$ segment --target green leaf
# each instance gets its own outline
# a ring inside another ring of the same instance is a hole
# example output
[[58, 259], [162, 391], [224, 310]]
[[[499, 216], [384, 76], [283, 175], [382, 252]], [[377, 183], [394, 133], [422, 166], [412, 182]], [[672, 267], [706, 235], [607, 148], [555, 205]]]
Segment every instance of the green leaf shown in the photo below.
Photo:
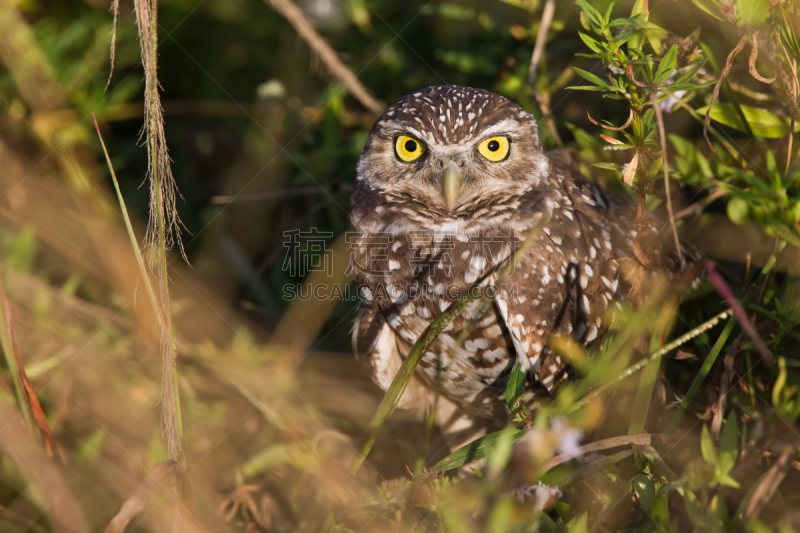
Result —
[[486, 463], [488, 472], [498, 474], [504, 470], [510, 460], [513, 443], [517, 440], [513, 433], [503, 433], [500, 437], [485, 448], [486, 452]]
[[674, 72], [677, 60], [677, 45], [672, 45], [660, 61], [655, 77], [655, 83], [665, 83]]
[[602, 24], [603, 18], [599, 11], [589, 2], [586, 0], [577, 0], [576, 3], [577, 6], [580, 11], [585, 14], [598, 29], [602, 30]]
[[747, 201], [738, 197], [734, 197], [727, 203], [727, 214], [729, 219], [736, 224], [743, 224], [747, 219], [749, 211], [749, 206]]
[[738, 419], [735, 410], [732, 410], [728, 417], [720, 438], [719, 459], [720, 474], [727, 475], [736, 463], [738, 459]]
[[[740, 105], [742, 112], [754, 135], [758, 137], [771, 138], [779, 138], [789, 135], [791, 122], [788, 118], [780, 117], [767, 110], [750, 106]], [[743, 132], [748, 132], [747, 125], [743, 123], [735, 105], [728, 103], [714, 105], [709, 116], [714, 120], [724, 125]], [[705, 106], [697, 110], [697, 114], [704, 115], [709, 107]], [[800, 131], [800, 121], [795, 123], [794, 132]]]
[[452, 453], [434, 466], [433, 470], [452, 470], [486, 457], [487, 453], [494, 448], [497, 443], [508, 439], [513, 443], [525, 434], [526, 430], [514, 427], [508, 427], [475, 440]]
[[715, 449], [708, 427], [704, 424], [701, 434], [701, 452], [703, 457], [706, 462], [716, 465], [718, 465], [719, 461]]
[[721, 21], [725, 21], [724, 16], [719, 9], [717, 3], [711, 0], [693, 0], [696, 5], [701, 9], [713, 17]]
[[751, 25], [760, 26], [765, 23], [768, 15], [769, 14], [770, 4], [767, 0], [738, 0], [738, 13], [740, 21], [743, 21]]
[[290, 459], [289, 450], [289, 446], [282, 444], [275, 444], [249, 458], [241, 467], [241, 472], [245, 479], [255, 476], [287, 463]]
[[773, 407], [780, 413], [782, 409], [781, 400], [782, 393], [787, 381], [787, 370], [785, 360], [785, 358], [781, 357], [778, 360], [778, 375], [773, 386], [772, 399]]
[[631, 14], [631, 18], [638, 16], [636, 15], [641, 15], [643, 10], [644, 0], [635, 0], [633, 8], [632, 6]]
[[728, 486], [735, 488], [739, 488], [740, 484], [735, 480], [726, 474], [719, 474], [717, 480], [720, 485]]
[[606, 81], [591, 73], [577, 67], [573, 67], [574, 71], [579, 75], [585, 79], [595, 84], [608, 90], [614, 90], [614, 87]]
[[652, 477], [641, 474], [634, 478], [633, 487], [637, 499], [644, 510], [648, 515], [652, 514], [654, 504], [656, 496], [655, 486]]
[[526, 386], [527, 371], [521, 369], [520, 365], [516, 364], [512, 370], [511, 374], [508, 379], [505, 396], [507, 405], [512, 412], [517, 409], [517, 402], [524, 394]]
[[587, 35], [579, 31], [578, 34], [581, 39], [589, 48], [595, 52], [600, 53], [604, 51], [599, 42], [593, 39]]
[[607, 88], [594, 86], [568, 86], [570, 87], [566, 87], [566, 89], [571, 90], [580, 90], [600, 92], [604, 92], [608, 90]]
[[612, 11], [614, 7], [614, 2], [610, 2], [608, 6], [605, 13], [604, 12], [603, 21], [604, 27], [607, 27], [610, 20]]
[[593, 167], [600, 168], [614, 171], [619, 172], [621, 172], [621, 166], [617, 164], [605, 162], [601, 162], [603, 163], [596, 163], [591, 166]]
[[569, 122], [565, 122], [566, 127], [569, 129], [579, 147], [583, 149], [592, 148], [596, 148], [598, 145], [597, 139], [585, 130]]

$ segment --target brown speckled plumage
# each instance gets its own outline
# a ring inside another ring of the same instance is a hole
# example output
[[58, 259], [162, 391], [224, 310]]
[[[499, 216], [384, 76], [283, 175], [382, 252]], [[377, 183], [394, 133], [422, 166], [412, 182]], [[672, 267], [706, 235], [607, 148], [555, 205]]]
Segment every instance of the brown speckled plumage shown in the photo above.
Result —
[[[427, 87], [398, 101], [375, 124], [359, 163], [351, 219], [360, 236], [353, 240], [353, 276], [360, 288], [361, 304], [353, 335], [357, 353], [365, 359], [377, 384], [387, 389], [407, 352], [428, 324], [484, 273], [509, 257], [535, 226], [542, 229], [505, 281], [494, 302], [482, 316], [475, 316], [480, 304], [475, 302], [439, 336], [422, 358], [416, 377], [402, 398], [400, 406], [423, 411], [437, 401], [437, 420], [454, 448], [481, 434], [491, 424], [508, 420], [503, 398], [507, 378], [515, 362], [530, 370], [530, 396], [549, 394], [566, 375], [566, 362], [547, 347], [555, 336], [567, 336], [588, 346], [601, 341], [606, 329], [606, 311], [613, 302], [625, 299], [627, 286], [620, 273], [620, 260], [637, 257], [633, 251], [637, 229], [625, 222], [635, 219], [636, 209], [628, 200], [612, 196], [585, 179], [570, 162], [543, 154], [534, 117], [507, 99], [486, 91], [455, 86]], [[680, 273], [687, 265], [678, 261], [667, 234], [653, 246], [657, 256], [649, 269]], [[442, 192], [441, 175], [452, 160], [464, 175], [456, 204], [450, 209]], [[504, 160], [492, 163], [477, 152], [478, 143], [498, 135], [510, 139], [510, 152]], [[395, 153], [395, 139], [407, 134], [424, 143], [427, 152], [415, 162], [402, 162]], [[463, 345], [454, 349], [458, 337], [471, 320], [475, 325]]]

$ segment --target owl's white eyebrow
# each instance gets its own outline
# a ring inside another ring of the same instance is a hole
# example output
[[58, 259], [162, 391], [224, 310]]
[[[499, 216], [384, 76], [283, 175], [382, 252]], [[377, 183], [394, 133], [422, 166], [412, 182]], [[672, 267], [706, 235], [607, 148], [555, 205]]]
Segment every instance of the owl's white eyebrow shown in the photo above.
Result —
[[516, 129], [520, 127], [520, 123], [516, 120], [510, 119], [506, 119], [491, 126], [480, 132], [481, 138], [491, 137], [494, 134], [511, 130]]
[[421, 131], [409, 126], [400, 126], [393, 122], [391, 122], [386, 125], [394, 130], [396, 134], [400, 135], [408, 133], [420, 140], [424, 140], [426, 143], [430, 144], [434, 142], [434, 138], [431, 134], [426, 131]]

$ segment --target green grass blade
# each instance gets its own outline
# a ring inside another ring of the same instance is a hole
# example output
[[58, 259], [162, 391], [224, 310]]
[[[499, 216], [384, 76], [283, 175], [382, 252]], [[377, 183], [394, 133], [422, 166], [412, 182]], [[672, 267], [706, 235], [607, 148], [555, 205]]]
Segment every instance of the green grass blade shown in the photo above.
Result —
[[725, 344], [733, 329], [737, 322], [737, 318], [732, 316], [718, 338], [711, 350], [708, 354], [700, 370], [696, 376], [690, 388], [672, 419], [665, 432], [672, 433], [676, 429], [687, 410], [688, 406], [693, 400], [702, 383], [705, 379], [717, 357]]
[[137, 263], [149, 300], [159, 321], [162, 321], [161, 310], [154, 292], [132, 225], [127, 209], [126, 204], [122, 195], [116, 175], [94, 113], [92, 113], [94, 123], [105, 157], [114, 185], [123, 218], [127, 232]]
[[[648, 413], [653, 392], [660, 368], [660, 358], [650, 362], [643, 368], [640, 378], [634, 403], [629, 426], [628, 434], [635, 434], [645, 432], [645, 427]], [[652, 351], [657, 344], [657, 335], [652, 335], [650, 347]]]
[[487, 451], [491, 450], [496, 443], [508, 438], [512, 443], [520, 439], [527, 432], [526, 428], [508, 427], [475, 440], [453, 452], [438, 463], [433, 468], [434, 471], [447, 471], [461, 467], [483, 458], [486, 456]]

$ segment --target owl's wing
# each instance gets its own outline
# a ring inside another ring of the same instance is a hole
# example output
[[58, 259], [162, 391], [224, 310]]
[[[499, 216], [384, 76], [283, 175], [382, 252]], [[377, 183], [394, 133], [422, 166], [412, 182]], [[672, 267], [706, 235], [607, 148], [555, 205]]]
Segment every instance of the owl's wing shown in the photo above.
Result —
[[[626, 228], [609, 210], [609, 204], [602, 191], [583, 178], [575, 167], [553, 164], [552, 186], [547, 201], [553, 212], [541, 231], [532, 228], [528, 231], [540, 231], [530, 249], [522, 253], [500, 292], [496, 304], [512, 339], [520, 366], [531, 369], [530, 374], [550, 391], [563, 379], [566, 362], [552, 348], [554, 337], [567, 337], [587, 346], [602, 340], [608, 321], [606, 316], [609, 305], [621, 296], [619, 284], [619, 262], [614, 258], [620, 247], [613, 242], [621, 238]], [[528, 236], [521, 233], [518, 238], [521, 242]]]
[[[372, 380], [384, 391], [388, 389], [392, 382], [404, 359], [400, 352], [395, 332], [390, 326], [381, 310], [375, 306], [361, 305], [353, 330], [353, 345], [356, 351], [356, 355], [364, 360], [368, 367]], [[409, 383], [397, 406], [421, 414], [432, 404], [432, 394], [430, 389], [425, 387], [415, 375]]]
[[[532, 379], [541, 383], [548, 391], [552, 391], [565, 376], [566, 361], [549, 347], [554, 337], [569, 337], [584, 344], [590, 344], [602, 338], [605, 310], [610, 300], [608, 294], [617, 287], [612, 265], [603, 265], [600, 260], [587, 263], [570, 261], [546, 234], [535, 242], [531, 250], [518, 260], [514, 270], [501, 285], [495, 304], [510, 336], [516, 352], [516, 359], [522, 368], [528, 370]], [[589, 285], [587, 271], [592, 273], [593, 283]], [[607, 279], [608, 287], [599, 280]], [[563, 236], [560, 242], [569, 244]]]

